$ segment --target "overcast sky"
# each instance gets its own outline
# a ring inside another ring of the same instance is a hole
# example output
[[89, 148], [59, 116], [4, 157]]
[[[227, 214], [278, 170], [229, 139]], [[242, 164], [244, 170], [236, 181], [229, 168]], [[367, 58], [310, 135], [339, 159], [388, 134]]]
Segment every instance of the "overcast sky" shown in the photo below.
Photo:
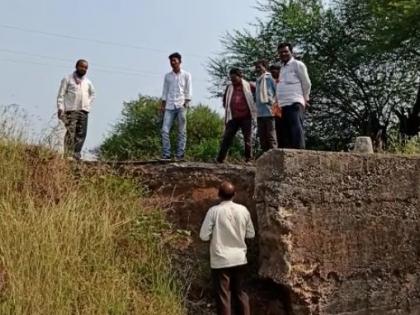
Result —
[[207, 103], [217, 110], [220, 106], [220, 100], [211, 99], [208, 90], [209, 78], [205, 68], [209, 58], [221, 50], [220, 38], [228, 31], [245, 28], [262, 14], [255, 9], [256, 1], [246, 0], [176, 0], [100, 0], [88, 1], [77, 0], [69, 1], [47, 0], [0, 0], [0, 64], [2, 71], [0, 78], [0, 105], [19, 104], [29, 114], [30, 129], [37, 133], [48, 125], [56, 111], [56, 97], [60, 80], [73, 71], [75, 59], [85, 58], [90, 62], [89, 77], [97, 89], [97, 98], [90, 116], [86, 149], [91, 149], [99, 145], [119, 117], [123, 102], [135, 99], [140, 94], [160, 97], [163, 75], [170, 70], [167, 57], [171, 52], [178, 51], [183, 55], [183, 67], [192, 73], [194, 94], [193, 103]]

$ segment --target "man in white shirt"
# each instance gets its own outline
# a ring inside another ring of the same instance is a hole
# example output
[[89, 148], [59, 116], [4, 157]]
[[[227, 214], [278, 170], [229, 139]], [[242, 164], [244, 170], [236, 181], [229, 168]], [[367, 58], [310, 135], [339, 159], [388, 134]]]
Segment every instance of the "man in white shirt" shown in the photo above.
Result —
[[277, 99], [282, 111], [282, 116], [281, 120], [279, 146], [285, 148], [304, 149], [305, 145], [303, 123], [303, 114], [305, 106], [308, 104], [311, 87], [311, 82], [308, 75], [307, 69], [304, 63], [293, 58], [293, 48], [291, 44], [287, 43], [281, 43], [278, 47], [278, 51], [281, 61], [281, 66], [279, 80], [277, 87]]
[[204, 241], [210, 241], [210, 262], [216, 298], [218, 315], [231, 315], [231, 297], [236, 308], [236, 315], [250, 315], [249, 297], [243, 290], [242, 286], [247, 260], [246, 256], [247, 250], [245, 239], [254, 237], [255, 233], [250, 214], [246, 207], [233, 202], [233, 198], [235, 194], [235, 189], [232, 183], [225, 181], [219, 186], [219, 196], [221, 200], [220, 204], [210, 208], [207, 213], [200, 231], [200, 238]]
[[65, 155], [72, 157], [78, 160], [81, 158], [81, 151], [86, 137], [88, 124], [88, 114], [95, 97], [95, 90], [91, 82], [86, 76], [88, 68], [88, 61], [81, 59], [76, 62], [75, 71], [71, 74], [62, 79], [59, 90], [57, 100], [57, 117], [65, 123], [66, 131], [64, 142], [64, 149]]
[[178, 142], [175, 156], [177, 160], [184, 160], [186, 141], [186, 119], [187, 109], [191, 101], [192, 95], [192, 89], [191, 74], [181, 69], [182, 56], [178, 53], [174, 53], [169, 56], [170, 64], [173, 70], [165, 75], [163, 89], [161, 110], [164, 114], [162, 129], [162, 160], [170, 160], [171, 156], [171, 146], [169, 134], [175, 119], [177, 119], [178, 125]]

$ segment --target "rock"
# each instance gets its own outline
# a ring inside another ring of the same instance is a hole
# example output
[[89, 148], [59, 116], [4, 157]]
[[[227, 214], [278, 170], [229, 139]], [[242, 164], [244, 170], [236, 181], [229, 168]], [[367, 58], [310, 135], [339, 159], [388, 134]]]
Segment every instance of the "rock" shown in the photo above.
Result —
[[6, 289], [7, 283], [7, 274], [5, 268], [0, 265], [0, 298]]
[[255, 192], [259, 230], [259, 276], [268, 278], [289, 289], [294, 315], [314, 314], [379, 315], [404, 314], [420, 314], [420, 199], [420, 159], [394, 156], [283, 150], [272, 150], [257, 161]]
[[374, 153], [373, 148], [372, 141], [370, 137], [357, 137], [355, 143], [353, 151], [355, 153], [367, 153], [369, 154]]

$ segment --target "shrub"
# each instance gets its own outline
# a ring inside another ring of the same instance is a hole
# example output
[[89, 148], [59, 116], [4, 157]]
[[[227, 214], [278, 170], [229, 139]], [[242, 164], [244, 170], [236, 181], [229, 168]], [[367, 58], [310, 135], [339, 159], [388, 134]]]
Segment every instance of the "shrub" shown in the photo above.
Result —
[[[114, 127], [111, 133], [102, 144], [99, 149], [99, 155], [101, 159], [110, 160], [141, 160], [157, 158], [161, 156], [161, 128], [163, 115], [159, 113], [160, 101], [156, 98], [140, 96], [138, 100], [125, 103], [120, 121]], [[200, 105], [189, 108], [187, 115], [187, 142], [186, 151], [187, 159], [202, 161], [209, 161], [215, 158], [219, 149], [220, 142], [223, 132], [223, 120], [216, 112], [204, 105]], [[237, 139], [231, 149], [231, 156], [234, 158], [240, 158], [242, 151], [242, 146]], [[170, 136], [172, 146], [176, 147], [176, 141], [177, 127], [175, 123]]]

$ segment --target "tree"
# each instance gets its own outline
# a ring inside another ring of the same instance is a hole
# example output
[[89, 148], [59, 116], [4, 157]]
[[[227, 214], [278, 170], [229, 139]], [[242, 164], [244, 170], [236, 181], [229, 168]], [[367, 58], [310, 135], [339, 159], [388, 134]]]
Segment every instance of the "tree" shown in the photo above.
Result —
[[[406, 58], [413, 58], [419, 61], [420, 55], [420, 3], [416, 0], [369, 0], [367, 8], [380, 21], [372, 31], [377, 35], [376, 40], [372, 44], [374, 51], [378, 47], [383, 50], [390, 50], [397, 51]], [[416, 135], [420, 130], [420, 82], [418, 79], [417, 97], [410, 110], [399, 110], [396, 113], [400, 122], [400, 133], [409, 136]], [[420, 68], [417, 64], [417, 70]]]
[[420, 3], [416, 0], [368, 0], [366, 3], [366, 9], [377, 18], [378, 22], [376, 25], [373, 25], [373, 30], [376, 34], [376, 40], [373, 44], [377, 46], [381, 46], [385, 49], [392, 50], [397, 49], [401, 49], [411, 54], [420, 55]]
[[114, 160], [127, 160], [137, 158], [146, 159], [159, 156], [161, 145], [160, 146], [159, 130], [161, 123], [161, 117], [158, 111], [159, 106], [158, 99], [141, 96], [137, 100], [124, 103], [120, 121], [114, 126], [112, 132], [104, 141], [100, 147], [99, 154], [100, 158]]
[[355, 0], [344, 0], [337, 3], [337, 7], [331, 11], [329, 22], [324, 29], [324, 38], [317, 41], [326, 49], [314, 57], [315, 62], [323, 55], [328, 58], [315, 66], [322, 71], [322, 78], [314, 87], [319, 89], [315, 96], [321, 95], [323, 99], [317, 102], [313, 112], [314, 116], [322, 122], [329, 121], [328, 117], [334, 118], [328, 132], [332, 134], [350, 130], [336, 127], [338, 122], [347, 122], [338, 125], [342, 127], [348, 126], [353, 128], [353, 136], [359, 134], [371, 136], [376, 142], [387, 143], [389, 130], [395, 128], [399, 111], [406, 111], [411, 105], [416, 93], [415, 82], [417, 78], [417, 65], [418, 59], [408, 58], [398, 50], [387, 49], [374, 44], [379, 39], [376, 31], [381, 23], [380, 19], [369, 11], [367, 2]]
[[322, 18], [322, 8], [321, 1], [317, 0], [301, 0], [297, 1], [267, 1], [261, 4], [260, 10], [268, 14], [268, 21], [258, 20], [255, 26], [255, 32], [249, 30], [239, 31], [235, 30], [226, 34], [222, 40], [224, 50], [219, 57], [210, 59], [208, 66], [209, 75], [213, 78], [213, 85], [211, 90], [215, 96], [220, 96], [228, 80], [228, 75], [230, 67], [238, 67], [242, 69], [247, 80], [255, 80], [255, 75], [253, 66], [254, 62], [260, 59], [265, 59], [273, 62], [277, 62], [277, 43], [284, 41], [299, 42], [299, 49], [306, 51], [305, 55], [310, 53], [312, 47], [306, 46], [305, 45], [311, 35], [316, 36], [321, 28]]
[[[139, 99], [125, 103], [122, 112], [122, 116], [120, 120], [113, 128], [110, 135], [105, 139], [99, 149], [99, 155], [101, 159], [112, 160], [131, 160], [138, 159], [142, 160], [155, 158], [160, 156], [161, 152], [161, 138], [160, 133], [163, 115], [159, 112], [160, 104], [160, 100], [156, 98], [144, 96], [140, 96]], [[218, 151], [220, 138], [223, 132], [223, 120], [217, 113], [206, 106], [202, 105], [191, 107], [187, 114], [187, 159], [206, 161], [213, 160], [216, 156]], [[231, 155], [235, 158], [239, 158], [241, 154], [241, 147], [238, 142], [231, 148]], [[171, 135], [171, 144], [176, 145], [176, 126], [174, 126]]]
[[303, 59], [307, 66], [313, 83], [312, 104], [307, 113], [308, 146], [319, 149], [342, 150], [347, 148], [348, 143], [357, 135], [368, 135], [381, 142], [386, 142], [388, 130], [396, 127], [398, 111], [407, 111], [414, 100], [416, 93], [416, 88], [413, 84], [417, 78], [418, 58], [404, 58], [398, 50], [385, 49], [374, 44], [379, 36], [376, 31], [379, 27], [381, 20], [370, 7], [370, 3], [356, 0], [346, 0], [336, 1], [333, 7], [324, 7], [321, 1], [311, 0], [277, 0], [264, 2], [259, 8], [267, 13], [267, 20], [258, 22], [255, 33], [248, 31], [229, 33], [224, 39], [225, 50], [221, 57], [211, 60], [209, 70], [214, 82], [213, 90], [216, 91], [226, 79], [226, 70], [231, 66], [239, 66], [245, 68], [248, 78], [253, 78], [249, 67], [253, 61], [262, 57], [276, 63], [276, 47], [279, 42], [288, 41], [293, 43], [296, 48], [297, 57]]

